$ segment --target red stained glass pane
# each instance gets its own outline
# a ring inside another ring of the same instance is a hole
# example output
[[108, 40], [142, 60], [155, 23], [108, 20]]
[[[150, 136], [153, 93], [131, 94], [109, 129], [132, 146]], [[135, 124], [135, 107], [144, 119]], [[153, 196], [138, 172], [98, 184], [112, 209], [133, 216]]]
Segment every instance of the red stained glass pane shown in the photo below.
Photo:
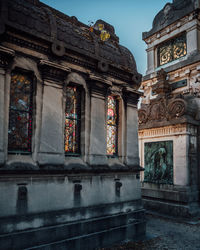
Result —
[[65, 124], [65, 152], [68, 153], [77, 153], [79, 152], [80, 136], [80, 90], [75, 87], [68, 87], [67, 90], [66, 97]]
[[79, 134], [77, 120], [67, 119], [65, 121], [65, 152], [70, 152], [74, 153], [78, 151], [78, 139]]
[[112, 155], [116, 153], [116, 136], [117, 128], [115, 126], [107, 125], [107, 154]]
[[30, 78], [25, 74], [15, 73], [11, 74], [10, 97], [10, 105], [9, 118], [8, 141], [8, 151], [16, 151], [20, 150], [25, 151], [31, 151], [31, 147], [32, 125], [32, 82]]
[[109, 96], [108, 98], [108, 102], [107, 117], [107, 124], [114, 125], [116, 125], [117, 121], [117, 113], [116, 109], [117, 107], [116, 102], [117, 102], [115, 98], [113, 96]]
[[112, 96], [108, 96], [108, 100], [107, 119], [107, 154], [112, 155], [116, 154], [117, 152], [117, 100]]

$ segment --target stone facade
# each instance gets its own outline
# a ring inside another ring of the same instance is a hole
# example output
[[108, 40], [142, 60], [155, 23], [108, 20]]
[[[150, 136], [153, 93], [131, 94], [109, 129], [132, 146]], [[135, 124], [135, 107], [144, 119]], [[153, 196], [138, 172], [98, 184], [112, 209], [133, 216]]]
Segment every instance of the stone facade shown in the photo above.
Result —
[[[172, 4], [168, 3], [154, 18], [152, 29], [148, 32], [143, 33], [143, 38], [147, 45], [147, 58], [148, 64], [146, 74], [143, 78], [141, 88], [144, 92], [139, 113], [139, 139], [141, 166], [144, 166], [146, 169], [142, 178], [142, 194], [146, 208], [163, 213], [177, 216], [194, 217], [199, 215], [199, 196], [200, 182], [199, 159], [199, 130], [200, 120], [199, 116], [200, 104], [199, 94], [200, 90], [199, 74], [200, 66], [199, 19], [199, 1], [184, 1], [174, 0]], [[152, 159], [145, 160], [147, 156]], [[173, 144], [170, 146], [166, 144]], [[148, 164], [151, 162], [152, 166]]]
[[[137, 89], [141, 80], [141, 76], [137, 71], [135, 61], [131, 53], [120, 44], [113, 27], [101, 20], [97, 21], [96, 25], [103, 24], [110, 36], [109, 40], [104, 42], [100, 38], [100, 31], [96, 29], [92, 32], [89, 27], [78, 21], [76, 17], [70, 17], [36, 0], [29, 0], [23, 1], [1, 1], [0, 6], [0, 182], [1, 191], [0, 208], [0, 249], [30, 249], [92, 249], [109, 245], [119, 241], [136, 238], [145, 235], [145, 218], [141, 200], [140, 174], [137, 127], [137, 104], [139, 96]], [[64, 147], [66, 123], [65, 110], [69, 86], [80, 89], [81, 100], [80, 107], [79, 138], [75, 143], [79, 144], [79, 151], [67, 154]], [[107, 101], [108, 95], [115, 97], [118, 104], [118, 121], [116, 146], [117, 150], [115, 155], [108, 156], [106, 149], [106, 135]], [[30, 81], [24, 81], [24, 74], [30, 76], [32, 82], [30, 96], [18, 98], [22, 91], [12, 92], [14, 84], [21, 86], [13, 72], [20, 72], [24, 89]], [[22, 110], [29, 97], [30, 99], [29, 111]], [[11, 105], [14, 99], [21, 111]], [[11, 119], [18, 112], [17, 123]], [[13, 139], [14, 151], [8, 137]], [[28, 140], [23, 141], [27, 132]], [[29, 114], [29, 121], [24, 120]], [[21, 138], [18, 132], [22, 132]], [[15, 128], [10, 124], [15, 124]], [[18, 128], [19, 124], [23, 127]]]

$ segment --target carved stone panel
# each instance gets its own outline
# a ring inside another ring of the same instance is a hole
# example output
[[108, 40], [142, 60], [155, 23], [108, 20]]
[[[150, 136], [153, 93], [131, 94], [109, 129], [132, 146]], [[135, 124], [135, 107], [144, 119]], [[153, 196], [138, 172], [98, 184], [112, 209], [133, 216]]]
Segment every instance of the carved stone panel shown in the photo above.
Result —
[[173, 141], [163, 141], [161, 142], [151, 142], [145, 143], [144, 148], [145, 166], [144, 177], [144, 181], [147, 182], [162, 184], [173, 184]]

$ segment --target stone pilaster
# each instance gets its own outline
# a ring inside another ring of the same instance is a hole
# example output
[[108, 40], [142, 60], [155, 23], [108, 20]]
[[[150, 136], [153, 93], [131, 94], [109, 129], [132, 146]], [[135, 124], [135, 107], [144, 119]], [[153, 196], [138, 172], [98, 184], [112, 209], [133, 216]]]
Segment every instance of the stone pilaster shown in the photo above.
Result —
[[196, 53], [200, 50], [199, 43], [200, 33], [199, 28], [197, 24], [194, 25], [187, 30], [187, 52], [188, 56], [192, 54]]
[[4, 126], [5, 126], [5, 119], [6, 115], [5, 114], [6, 110], [5, 101], [5, 96], [6, 90], [5, 92], [6, 82], [6, 71], [9, 67], [9, 65], [13, 58], [15, 53], [14, 51], [5, 47], [1, 46], [0, 47], [0, 122], [0, 165], [3, 165], [5, 161], [6, 155], [5, 143], [6, 137]]
[[146, 50], [147, 52], [147, 69], [146, 74], [149, 74], [153, 72], [155, 67], [155, 60], [154, 51], [154, 47], [151, 47]]
[[126, 138], [125, 142], [126, 154], [125, 160], [127, 165], [135, 167], [139, 167], [139, 160], [138, 135], [137, 130], [138, 132], [138, 116], [137, 105], [138, 99], [140, 94], [130, 88], [125, 88], [123, 92], [124, 93], [124, 97], [126, 104], [127, 107], [126, 112]]
[[106, 102], [105, 98], [109, 84], [108, 82], [103, 82], [102, 83], [100, 79], [95, 79], [91, 76], [90, 75], [91, 81], [91, 107], [90, 128], [90, 139], [89, 148], [88, 163], [91, 165], [107, 165], [106, 146]]
[[41, 61], [39, 67], [41, 68], [43, 79], [43, 87], [42, 110], [42, 117], [40, 137], [40, 143], [38, 155], [38, 160], [39, 164], [44, 165], [52, 164], [59, 165], [64, 164], [64, 136], [63, 113], [64, 115], [63, 106], [63, 87], [64, 79], [67, 75], [70, 70], [67, 68], [51, 63], [47, 61]]

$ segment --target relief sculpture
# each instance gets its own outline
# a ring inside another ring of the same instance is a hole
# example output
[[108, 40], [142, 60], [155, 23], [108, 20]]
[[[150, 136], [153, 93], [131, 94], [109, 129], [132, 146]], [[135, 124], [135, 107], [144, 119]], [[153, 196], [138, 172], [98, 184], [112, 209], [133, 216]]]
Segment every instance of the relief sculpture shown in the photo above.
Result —
[[171, 141], [163, 141], [161, 142], [151, 142], [145, 143], [145, 166], [144, 177], [144, 181], [147, 182], [162, 184], [173, 184], [173, 142]]

